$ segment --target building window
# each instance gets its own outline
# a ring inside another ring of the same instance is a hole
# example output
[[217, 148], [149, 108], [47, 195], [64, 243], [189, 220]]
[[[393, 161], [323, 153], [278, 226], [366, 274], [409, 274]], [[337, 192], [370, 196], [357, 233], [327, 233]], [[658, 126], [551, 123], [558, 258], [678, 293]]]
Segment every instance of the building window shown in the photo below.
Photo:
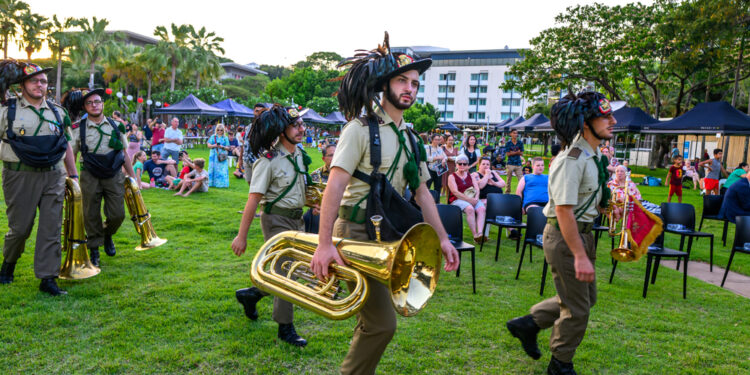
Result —
[[424, 99], [422, 98], [417, 98], [417, 102], [420, 104], [424, 104]]
[[424, 73], [420, 75], [419, 79], [420, 81], [424, 81], [425, 79], [425, 73]]
[[516, 77], [512, 74], [508, 72], [505, 72], [504, 75], [504, 79], [505, 81], [514, 80], [515, 78]]
[[485, 113], [483, 112], [469, 112], [468, 114], [468, 118], [471, 119], [477, 120], [481, 120], [485, 119]]
[[441, 117], [443, 120], [448, 119], [452, 119], [453, 117], [453, 112], [451, 111], [441, 112]]
[[501, 113], [501, 120], [505, 120], [509, 118], [516, 118], [521, 114], [514, 112], [512, 113], [508, 112], [505, 112]]
[[521, 100], [522, 99], [502, 99], [502, 105], [505, 106], [520, 106]]
[[419, 90], [418, 88], [418, 93], [423, 93], [424, 91], [424, 86], [420, 85]]
[[439, 80], [442, 81], [451, 80], [455, 80], [456, 78], [456, 73], [444, 73], [439, 75]]
[[439, 93], [454, 93], [455, 91], [455, 86], [452, 85], [448, 86], [444, 85], [440, 85], [439, 88]]
[[469, 105], [476, 105], [485, 106], [486, 104], [486, 99], [484, 98], [470, 98], [469, 101]]
[[470, 93], [478, 93], [476, 92], [483, 93], [487, 93], [487, 86], [480, 86], [472, 85], [474, 86], [470, 86]]
[[486, 80], [488, 79], [488, 73], [486, 72], [482, 72], [484, 73], [475, 73], [471, 74], [471, 81]]
[[438, 98], [438, 105], [454, 105], [454, 98]]

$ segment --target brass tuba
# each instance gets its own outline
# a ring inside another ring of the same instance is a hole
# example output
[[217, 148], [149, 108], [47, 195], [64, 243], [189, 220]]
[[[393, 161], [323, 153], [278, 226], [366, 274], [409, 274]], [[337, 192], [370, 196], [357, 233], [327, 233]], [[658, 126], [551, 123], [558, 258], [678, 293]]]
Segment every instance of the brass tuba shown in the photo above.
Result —
[[[419, 223], [412, 227], [400, 240], [384, 243], [377, 241], [361, 241], [334, 237], [333, 241], [348, 266], [330, 265], [333, 270], [326, 282], [319, 281], [310, 269], [310, 263], [318, 243], [318, 235], [295, 231], [285, 231], [268, 240], [259, 250], [254, 259], [251, 270], [251, 280], [258, 288], [330, 319], [338, 320], [345, 319], [355, 314], [363, 307], [369, 291], [365, 276], [389, 286], [393, 308], [402, 316], [413, 316], [421, 310], [435, 291], [442, 259], [440, 241], [435, 231], [429, 224]], [[349, 285], [348, 294], [343, 295], [340, 281], [346, 281]], [[280, 261], [282, 273], [274, 271]]]
[[66, 178], [65, 199], [65, 209], [63, 227], [63, 249], [67, 254], [58, 276], [62, 279], [83, 279], [92, 277], [100, 273], [100, 269], [91, 263], [86, 243], [87, 243], [83, 219], [82, 200], [82, 195], [79, 184], [75, 180], [70, 178]]
[[151, 216], [145, 205], [137, 182], [131, 177], [126, 177], [124, 182], [125, 190], [125, 201], [135, 227], [136, 232], [140, 234], [141, 238], [141, 244], [134, 249], [137, 251], [146, 250], [163, 245], [168, 240], [159, 238], [156, 233], [151, 222]]
[[323, 194], [326, 187], [326, 183], [320, 182], [314, 182], [311, 184], [306, 186], [305, 195], [305, 206], [312, 207], [317, 206], [319, 207], [322, 201]]
[[[620, 236], [620, 240], [618, 246], [611, 250], [610, 254], [615, 260], [623, 262], [638, 261], [644, 253], [636, 251], [629, 247], [628, 220], [628, 214], [633, 206], [632, 198], [629, 192], [629, 186], [630, 179], [628, 178], [625, 187], [625, 198], [624, 202], [618, 202], [615, 194], [612, 195], [608, 208], [607, 208], [609, 224], [609, 234], [611, 237]], [[622, 208], [621, 227], [619, 232], [615, 231], [619, 222], [615, 220], [614, 211], [616, 207]]]

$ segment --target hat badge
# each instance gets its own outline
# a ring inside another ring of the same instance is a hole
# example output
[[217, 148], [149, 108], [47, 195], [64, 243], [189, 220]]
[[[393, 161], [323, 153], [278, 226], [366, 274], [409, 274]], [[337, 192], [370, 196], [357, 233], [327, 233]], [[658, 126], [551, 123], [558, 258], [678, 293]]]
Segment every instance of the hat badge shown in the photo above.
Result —
[[298, 113], [297, 109], [293, 108], [289, 108], [288, 111], [289, 116], [294, 118], [299, 117], [299, 113]]
[[411, 56], [404, 54], [403, 54], [398, 57], [398, 61], [399, 67], [402, 67], [406, 65], [410, 64], [414, 62], [414, 60]]
[[24, 74], [29, 75], [37, 72], [40, 70], [38, 66], [34, 64], [27, 64], [23, 69]]
[[600, 113], [605, 114], [607, 114], [611, 112], [611, 106], [609, 101], [605, 98], [599, 100], [599, 109]]

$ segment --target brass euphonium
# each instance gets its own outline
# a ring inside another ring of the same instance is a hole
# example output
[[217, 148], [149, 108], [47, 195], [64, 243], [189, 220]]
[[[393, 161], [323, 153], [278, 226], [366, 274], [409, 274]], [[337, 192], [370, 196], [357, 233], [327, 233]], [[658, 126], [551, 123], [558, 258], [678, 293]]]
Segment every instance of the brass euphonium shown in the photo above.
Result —
[[159, 238], [155, 231], [151, 222], [151, 216], [144, 202], [137, 182], [131, 177], [126, 177], [124, 182], [125, 190], [125, 201], [135, 227], [136, 232], [140, 234], [141, 238], [141, 244], [134, 249], [137, 251], [146, 250], [163, 245], [168, 240]]
[[[333, 238], [340, 255], [349, 264], [345, 266], [331, 264], [332, 272], [326, 282], [319, 281], [310, 269], [310, 262], [318, 244], [318, 235], [295, 231], [285, 231], [268, 240], [259, 250], [253, 261], [250, 277], [254, 285], [262, 290], [328, 318], [336, 320], [345, 319], [355, 314], [363, 307], [369, 291], [365, 276], [389, 286], [393, 308], [402, 316], [413, 316], [423, 308], [434, 292], [437, 284], [442, 258], [440, 242], [435, 231], [429, 224], [421, 223], [412, 227], [400, 240], [384, 243], [372, 241], [363, 241], [340, 238]], [[349, 282], [348, 294], [343, 295], [340, 281]], [[277, 262], [281, 262], [282, 274], [275, 271]]]
[[322, 182], [314, 182], [306, 187], [305, 194], [305, 206], [312, 207], [320, 207], [322, 200], [323, 193], [326, 187], [326, 184]]
[[[630, 180], [628, 179], [625, 186], [625, 197], [623, 202], [618, 202], [615, 194], [612, 195], [609, 205], [607, 209], [609, 222], [609, 234], [611, 237], [620, 236], [620, 240], [618, 246], [610, 251], [610, 255], [617, 261], [625, 262], [638, 261], [643, 254], [635, 251], [629, 247], [628, 230], [628, 214], [633, 204], [628, 185]], [[614, 214], [615, 208], [622, 208], [622, 215], [620, 219], [621, 227], [619, 232], [616, 231], [618, 223]]]
[[83, 219], [82, 200], [82, 195], [79, 184], [75, 180], [67, 177], [66, 181], [63, 230], [63, 249], [66, 253], [66, 257], [60, 271], [59, 277], [62, 279], [83, 279], [92, 277], [100, 273], [100, 269], [91, 263], [86, 243], [87, 243]]

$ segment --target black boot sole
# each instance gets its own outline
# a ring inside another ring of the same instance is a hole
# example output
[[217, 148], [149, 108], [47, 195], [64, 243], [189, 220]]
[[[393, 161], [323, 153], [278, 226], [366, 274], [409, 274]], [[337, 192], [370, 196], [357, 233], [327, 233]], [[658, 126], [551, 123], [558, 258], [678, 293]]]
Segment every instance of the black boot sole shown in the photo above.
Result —
[[239, 295], [236, 291], [235, 295], [237, 300], [243, 307], [245, 315], [251, 320], [256, 321], [259, 317], [256, 306], [259, 299], [252, 303], [244, 301], [240, 294]]
[[540, 351], [534, 352], [529, 352], [525, 346], [520, 334], [516, 329], [517, 328], [509, 323], [511, 322], [507, 322], [506, 327], [511, 334], [513, 336], [517, 338], [521, 342], [524, 352], [533, 359], [537, 360], [542, 357], [541, 356], [541, 352]]

